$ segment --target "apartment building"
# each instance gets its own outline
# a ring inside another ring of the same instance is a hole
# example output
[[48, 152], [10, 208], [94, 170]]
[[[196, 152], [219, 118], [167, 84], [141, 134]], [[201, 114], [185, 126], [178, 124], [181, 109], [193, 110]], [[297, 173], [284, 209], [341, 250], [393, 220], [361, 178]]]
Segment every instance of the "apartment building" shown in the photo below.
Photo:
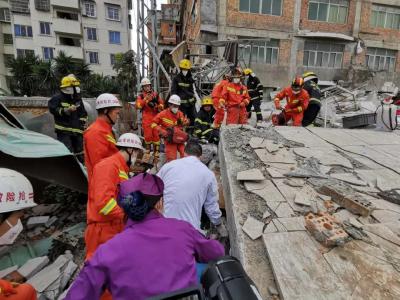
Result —
[[239, 53], [242, 60], [257, 72], [266, 87], [285, 86], [295, 74], [300, 74], [306, 70], [313, 70], [318, 73], [323, 80], [336, 80], [343, 79], [361, 83], [373, 77], [373, 83], [378, 86], [385, 81], [393, 81], [400, 86], [400, 42], [400, 1], [396, 0], [219, 0], [217, 12], [218, 24], [218, 40], [241, 38], [259, 38], [264, 40], [250, 45], [241, 45]]
[[4, 47], [0, 47], [3, 54], [0, 59], [0, 75], [4, 69], [4, 62], [8, 55], [20, 56], [32, 53], [45, 60], [49, 60], [56, 56], [59, 51], [63, 51], [74, 59], [86, 61], [94, 72], [106, 75], [115, 75], [112, 67], [116, 54], [128, 51], [131, 47], [130, 42], [131, 17], [128, 10], [132, 8], [131, 0], [109, 0], [103, 1], [95, 0], [0, 0], [0, 20], [2, 24]]

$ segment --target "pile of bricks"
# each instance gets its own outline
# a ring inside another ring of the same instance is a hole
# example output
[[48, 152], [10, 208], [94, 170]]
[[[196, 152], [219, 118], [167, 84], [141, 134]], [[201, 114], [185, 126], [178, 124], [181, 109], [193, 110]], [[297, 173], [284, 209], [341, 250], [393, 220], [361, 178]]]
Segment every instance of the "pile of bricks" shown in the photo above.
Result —
[[349, 236], [344, 230], [341, 225], [333, 216], [328, 213], [320, 213], [316, 214], [310, 213], [305, 216], [305, 226], [310, 233], [320, 242], [328, 247], [345, 244], [349, 240]]

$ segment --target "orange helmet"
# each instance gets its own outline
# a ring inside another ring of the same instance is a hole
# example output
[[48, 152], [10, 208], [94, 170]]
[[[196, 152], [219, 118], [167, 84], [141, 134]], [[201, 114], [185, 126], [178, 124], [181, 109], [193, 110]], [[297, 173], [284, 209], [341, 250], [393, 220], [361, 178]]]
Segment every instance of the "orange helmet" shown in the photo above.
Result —
[[302, 77], [298, 76], [296, 76], [291, 85], [292, 90], [295, 91], [300, 91], [302, 88], [304, 84], [304, 81]]

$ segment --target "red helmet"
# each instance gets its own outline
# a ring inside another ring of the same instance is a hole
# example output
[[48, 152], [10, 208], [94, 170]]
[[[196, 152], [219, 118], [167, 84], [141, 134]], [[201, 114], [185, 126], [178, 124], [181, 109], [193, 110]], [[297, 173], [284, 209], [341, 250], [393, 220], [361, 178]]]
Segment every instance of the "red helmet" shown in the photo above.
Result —
[[302, 88], [304, 84], [304, 81], [302, 77], [298, 76], [296, 76], [291, 85], [292, 90], [296, 91], [300, 91]]
[[235, 67], [232, 71], [232, 75], [230, 76], [235, 77], [242, 77], [243, 75], [243, 73], [240, 67]]

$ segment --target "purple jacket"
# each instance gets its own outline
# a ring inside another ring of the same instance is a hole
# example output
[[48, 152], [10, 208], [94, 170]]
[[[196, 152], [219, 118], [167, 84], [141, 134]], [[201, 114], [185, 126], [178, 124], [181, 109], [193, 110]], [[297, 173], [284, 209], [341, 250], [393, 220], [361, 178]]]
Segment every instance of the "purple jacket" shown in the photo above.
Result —
[[164, 293], [196, 285], [197, 281], [195, 262], [207, 262], [224, 255], [224, 248], [219, 242], [205, 239], [193, 226], [186, 222], [170, 218], [165, 218], [156, 211], [151, 211], [142, 222], [128, 221], [125, 230], [98, 248], [92, 258], [87, 263], [73, 284], [65, 299], [70, 300], [81, 300], [99, 299], [102, 293], [102, 286], [107, 287], [112, 294], [114, 300], [134, 299], [138, 300]]

